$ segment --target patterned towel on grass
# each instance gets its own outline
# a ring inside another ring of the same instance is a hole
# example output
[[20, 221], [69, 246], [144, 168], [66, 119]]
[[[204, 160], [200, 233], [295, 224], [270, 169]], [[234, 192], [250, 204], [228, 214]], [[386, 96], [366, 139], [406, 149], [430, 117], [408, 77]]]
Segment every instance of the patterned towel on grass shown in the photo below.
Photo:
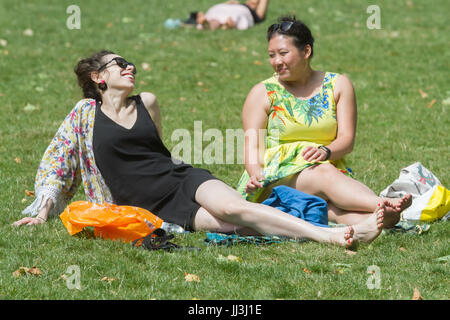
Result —
[[393, 228], [389, 229], [384, 229], [383, 232], [390, 233], [409, 233], [416, 234], [420, 235], [430, 230], [430, 225], [425, 223], [413, 223], [410, 221], [405, 220], [401, 220], [400, 222], [396, 224]]
[[211, 233], [207, 232], [205, 242], [210, 245], [223, 246], [228, 246], [245, 243], [245, 244], [266, 245], [275, 243], [290, 242], [305, 242], [309, 240], [305, 239], [292, 239], [284, 237], [272, 236], [241, 236], [234, 234]]

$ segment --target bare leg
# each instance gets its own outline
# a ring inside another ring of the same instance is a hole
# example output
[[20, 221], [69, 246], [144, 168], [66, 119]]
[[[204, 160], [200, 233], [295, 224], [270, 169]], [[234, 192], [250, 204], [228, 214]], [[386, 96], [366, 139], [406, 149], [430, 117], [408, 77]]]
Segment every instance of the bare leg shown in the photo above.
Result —
[[255, 235], [253, 236], [262, 235], [249, 228], [232, 224], [219, 219], [212, 215], [205, 209], [202, 206], [197, 212], [195, 220], [196, 220], [196, 225], [195, 227], [196, 231], [206, 231], [224, 233], [236, 233], [242, 235]]
[[337, 207], [330, 201], [328, 201], [328, 220], [335, 223], [339, 224], [343, 224], [350, 225], [359, 223], [365, 220], [369, 217], [370, 212], [356, 212], [348, 211], [341, 209]]
[[[369, 188], [360, 182], [347, 176], [342, 173], [332, 165], [325, 163], [304, 170], [290, 180], [290, 186], [306, 193], [315, 195], [327, 200], [332, 204], [330, 208], [341, 209], [335, 216], [336, 220], [341, 223], [345, 223], [342, 219], [348, 220], [353, 223], [357, 222], [355, 213], [360, 212], [373, 212], [379, 203], [384, 203], [385, 219], [385, 228], [391, 227], [397, 223], [401, 212], [411, 204], [411, 196], [409, 194], [402, 198], [388, 199], [379, 197]], [[353, 213], [351, 216], [344, 218], [345, 213]]]
[[[244, 200], [239, 193], [219, 180], [211, 180], [204, 183], [197, 189], [196, 196], [196, 201], [208, 212], [213, 216], [218, 219], [233, 225], [244, 226], [264, 235], [274, 235], [285, 236], [291, 238], [306, 238], [315, 241], [336, 244], [343, 246], [351, 246], [353, 243], [353, 227], [338, 228], [332, 232], [326, 228], [317, 227], [307, 222], [287, 214], [274, 208], [256, 203], [252, 203]], [[202, 230], [209, 226], [203, 214], [195, 216], [194, 227], [197, 230]]]
[[255, 10], [256, 14], [262, 19], [264, 19], [266, 12], [268, 4], [268, 0], [259, 0], [258, 4]]

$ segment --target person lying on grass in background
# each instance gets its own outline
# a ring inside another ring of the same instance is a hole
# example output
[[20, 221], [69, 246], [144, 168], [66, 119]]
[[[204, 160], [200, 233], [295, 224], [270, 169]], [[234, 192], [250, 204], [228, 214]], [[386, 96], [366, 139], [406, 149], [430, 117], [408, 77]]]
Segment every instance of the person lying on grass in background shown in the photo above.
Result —
[[412, 196], [408, 193], [402, 198], [380, 198], [370, 189], [360, 182], [352, 178], [351, 170], [345, 164], [344, 156], [353, 150], [356, 130], [357, 112], [355, 95], [351, 81], [346, 75], [315, 70], [311, 68], [310, 62], [313, 56], [313, 46], [314, 40], [308, 27], [301, 21], [293, 17], [286, 16], [280, 18], [278, 23], [270, 25], [267, 32], [268, 52], [271, 66], [275, 72], [273, 76], [255, 85], [249, 93], [243, 106], [242, 115], [244, 132], [257, 132], [267, 130], [266, 144], [260, 143], [258, 138], [246, 138], [245, 143], [245, 171], [241, 177], [237, 189], [247, 200], [261, 202], [269, 196], [274, 186], [286, 185], [308, 194], [318, 196], [328, 202], [328, 216], [330, 221], [350, 225], [366, 220], [381, 202], [385, 207], [384, 228], [391, 228], [398, 222], [402, 211], [412, 204]]
[[196, 16], [197, 26], [198, 29], [208, 29], [213, 30], [221, 28], [222, 29], [232, 29], [245, 30], [254, 26], [255, 24], [260, 23], [264, 20], [268, 4], [268, 0], [248, 0], [243, 3], [235, 0], [231, 0], [226, 2], [215, 5], [208, 9], [206, 13], [198, 12]]
[[245, 235], [275, 235], [293, 238], [302, 238], [349, 247], [359, 241], [371, 242], [381, 233], [384, 207], [382, 203], [367, 220], [353, 226], [337, 228], [321, 228], [269, 206], [246, 201], [238, 192], [214, 176], [210, 172], [173, 159], [161, 140], [162, 130], [161, 116], [156, 97], [150, 91], [131, 96], [136, 78], [136, 66], [111, 51], [101, 51], [79, 62], [75, 69], [84, 97], [66, 117], [44, 154], [37, 173], [35, 185], [36, 200], [23, 211], [30, 216], [15, 222], [15, 226], [43, 224], [51, 214], [56, 215], [62, 212], [82, 181], [87, 201], [95, 203], [110, 203], [135, 206], [146, 209], [167, 222], [179, 225], [189, 231], [205, 230], [226, 233], [236, 232]]

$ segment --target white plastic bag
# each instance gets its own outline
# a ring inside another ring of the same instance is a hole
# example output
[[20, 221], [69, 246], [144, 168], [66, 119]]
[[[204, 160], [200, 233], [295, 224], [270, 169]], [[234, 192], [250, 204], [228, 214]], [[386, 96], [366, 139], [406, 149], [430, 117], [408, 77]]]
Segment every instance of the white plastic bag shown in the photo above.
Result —
[[439, 179], [419, 162], [417, 162], [401, 170], [400, 175], [393, 183], [379, 194], [383, 197], [401, 197], [407, 193], [411, 193], [413, 200], [411, 206], [402, 212], [402, 220], [426, 221], [429, 222], [448, 216], [450, 209], [450, 191], [441, 185]]

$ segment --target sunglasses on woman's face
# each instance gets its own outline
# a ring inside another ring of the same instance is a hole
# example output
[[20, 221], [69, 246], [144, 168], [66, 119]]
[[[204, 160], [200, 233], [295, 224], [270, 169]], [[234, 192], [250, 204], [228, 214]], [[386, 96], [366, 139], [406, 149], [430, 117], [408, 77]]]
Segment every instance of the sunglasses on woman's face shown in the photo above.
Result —
[[136, 66], [132, 63], [127, 61], [123, 58], [119, 57], [115, 57], [106, 63], [101, 66], [98, 70], [99, 71], [100, 71], [106, 67], [107, 65], [113, 61], [115, 61], [118, 66], [123, 69], [126, 69], [130, 64], [133, 68], [133, 69], [132, 73], [134, 74], [138, 73], [137, 72]]
[[269, 27], [267, 32], [270, 33], [272, 33], [278, 30], [280, 30], [284, 32], [288, 31], [292, 26], [295, 23], [292, 21], [286, 21], [279, 24], [273, 24]]

